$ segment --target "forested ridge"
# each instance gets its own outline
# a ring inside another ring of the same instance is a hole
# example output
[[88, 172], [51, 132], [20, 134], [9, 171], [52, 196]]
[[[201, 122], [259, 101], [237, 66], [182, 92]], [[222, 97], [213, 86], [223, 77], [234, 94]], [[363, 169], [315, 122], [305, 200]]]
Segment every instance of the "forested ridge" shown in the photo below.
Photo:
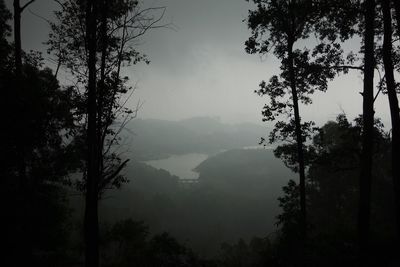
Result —
[[[241, 88], [262, 98], [264, 104], [260, 110], [263, 124], [241, 122], [227, 123], [217, 117], [183, 114], [179, 120], [141, 119], [140, 114], [145, 102], [135, 98], [138, 87], [136, 67], [152, 64], [152, 54], [147, 54], [145, 37], [155, 31], [180, 33], [179, 28], [168, 15], [168, 1], [114, 0], [55, 0], [51, 17], [42, 17], [31, 10], [40, 0], [0, 0], [0, 110], [2, 126], [0, 133], [0, 162], [3, 251], [0, 266], [110, 266], [202, 266], [206, 267], [317, 266], [398, 266], [400, 261], [400, 118], [398, 101], [400, 61], [400, 1], [393, 0], [240, 0], [249, 4], [250, 9], [240, 11], [246, 16], [237, 18], [247, 29], [248, 38], [241, 43], [242, 53], [261, 58], [263, 64], [271, 59], [278, 65], [252, 88]], [[308, 119], [306, 108], [312, 106], [316, 96], [321, 97], [332, 88], [332, 82], [353, 72], [360, 80], [358, 91], [359, 116], [349, 116], [344, 109], [320, 123]], [[181, 177], [150, 163], [191, 155], [205, 157], [190, 168], [197, 178]], [[41, 52], [25, 49], [26, 30], [41, 31], [23, 25], [28, 12], [47, 24], [47, 39], [41, 43]], [[386, 99], [386, 117], [391, 121], [385, 125], [377, 110], [377, 99]], [[210, 103], [220, 101], [222, 110], [231, 97], [218, 98], [206, 100]], [[191, 97], [188, 105], [197, 106], [198, 94]], [[213, 82], [202, 76], [197, 82], [209, 85]], [[244, 68], [240, 72], [244, 77], [252, 71]], [[225, 94], [236, 94], [234, 88], [227, 88]], [[182, 75], [170, 70], [169, 75]]]

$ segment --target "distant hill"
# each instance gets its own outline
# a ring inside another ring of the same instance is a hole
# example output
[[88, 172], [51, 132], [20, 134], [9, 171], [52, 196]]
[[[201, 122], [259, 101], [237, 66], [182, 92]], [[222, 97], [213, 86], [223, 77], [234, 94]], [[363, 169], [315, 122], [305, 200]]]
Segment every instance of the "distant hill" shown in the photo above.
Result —
[[275, 200], [280, 195], [282, 186], [286, 184], [289, 178], [294, 176], [292, 172], [284, 166], [283, 162], [275, 157], [272, 150], [260, 148], [261, 149], [237, 149], [226, 151], [210, 157], [201, 163], [195, 170], [200, 173], [199, 179], [202, 184], [210, 186], [219, 190], [244, 196], [261, 197], [267, 196], [271, 199]]
[[219, 119], [206, 117], [198, 117], [179, 121], [169, 121], [150, 119], [137, 119], [133, 121], [128, 125], [123, 137], [129, 145], [130, 149], [130, 156], [137, 160], [147, 160], [163, 158], [173, 154], [201, 153], [208, 154], [214, 154], [223, 150], [227, 150], [257, 145], [261, 137], [266, 135], [268, 131], [265, 127], [255, 124], [248, 123], [238, 124], [228, 124], [222, 123]]
[[178, 177], [170, 175], [167, 171], [159, 170], [140, 162], [131, 162], [124, 172], [130, 180], [130, 184], [124, 185], [119, 191], [110, 191], [106, 196], [106, 201], [101, 202], [102, 217], [113, 220], [131, 217], [136, 220], [142, 220], [150, 226], [150, 230], [154, 233], [167, 231], [196, 250], [200, 254], [206, 256], [215, 255], [223, 241], [232, 242], [240, 238], [248, 239], [254, 236], [263, 236], [277, 229], [274, 225], [276, 216], [279, 212], [277, 197], [281, 195], [281, 187], [295, 175], [287, 169], [282, 162], [274, 157], [271, 150], [263, 149], [237, 149], [223, 152], [210, 157], [196, 168], [200, 175], [200, 183], [190, 188], [179, 186]]

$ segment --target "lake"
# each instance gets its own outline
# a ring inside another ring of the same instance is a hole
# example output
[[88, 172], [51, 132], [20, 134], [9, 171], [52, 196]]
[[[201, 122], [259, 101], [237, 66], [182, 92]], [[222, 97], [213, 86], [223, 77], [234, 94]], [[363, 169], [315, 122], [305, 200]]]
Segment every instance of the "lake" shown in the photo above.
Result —
[[192, 170], [209, 157], [205, 154], [195, 153], [189, 153], [191, 154], [177, 155], [172, 155], [169, 157], [164, 159], [145, 161], [145, 163], [153, 167], [158, 169], [162, 169], [166, 170], [172, 174], [177, 176], [182, 179], [197, 179], [200, 175]]

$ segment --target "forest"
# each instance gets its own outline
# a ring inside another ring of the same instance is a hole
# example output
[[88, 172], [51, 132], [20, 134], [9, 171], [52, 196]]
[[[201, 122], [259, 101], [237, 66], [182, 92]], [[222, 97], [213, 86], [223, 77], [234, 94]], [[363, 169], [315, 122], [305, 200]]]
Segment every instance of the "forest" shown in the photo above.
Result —
[[[2, 221], [1, 234], [4, 243], [0, 266], [105, 267], [239, 267], [400, 266], [400, 114], [398, 98], [400, 91], [400, 0], [155, 0], [0, 0], [0, 113], [2, 126], [0, 133], [0, 165]], [[339, 111], [329, 109], [332, 103], [339, 106]]]

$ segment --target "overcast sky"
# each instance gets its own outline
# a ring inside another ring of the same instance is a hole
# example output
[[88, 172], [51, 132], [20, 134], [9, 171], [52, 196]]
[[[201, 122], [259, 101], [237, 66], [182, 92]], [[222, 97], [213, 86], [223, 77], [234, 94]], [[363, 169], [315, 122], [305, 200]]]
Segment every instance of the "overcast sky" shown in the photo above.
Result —
[[[268, 99], [257, 96], [254, 92], [261, 80], [267, 80], [274, 74], [279, 73], [279, 63], [272, 55], [262, 59], [256, 55], [247, 55], [244, 50], [244, 43], [250, 34], [244, 22], [248, 12], [253, 6], [244, 0], [156, 0], [144, 2], [150, 6], [168, 6], [164, 22], [173, 22], [178, 30], [160, 29], [154, 30], [142, 39], [142, 44], [138, 49], [149, 56], [152, 64], [132, 67], [126, 70], [132, 81], [138, 83], [138, 89], [130, 104], [134, 105], [138, 99], [145, 102], [138, 117], [174, 120], [197, 116], [212, 116], [219, 117], [226, 122], [250, 122], [261, 123], [261, 109]], [[319, 124], [333, 119], [343, 110], [351, 119], [362, 111], [362, 99], [359, 93], [362, 89], [362, 75], [354, 71], [347, 75], [337, 78], [330, 85], [327, 93], [318, 93], [313, 96], [314, 104], [307, 107], [301, 107], [303, 120], [315, 120]], [[47, 23], [26, 10], [23, 16], [23, 49], [27, 50], [32, 49], [46, 51], [42, 43], [47, 39], [49, 28]], [[30, 8], [31, 11], [51, 20], [53, 11], [58, 6], [51, 0], [37, 0]], [[389, 127], [389, 112], [386, 95], [381, 95], [376, 102], [376, 113]], [[358, 50], [358, 41], [353, 41], [351, 46]], [[12, 8], [12, 0], [6, 0], [7, 5]]]

